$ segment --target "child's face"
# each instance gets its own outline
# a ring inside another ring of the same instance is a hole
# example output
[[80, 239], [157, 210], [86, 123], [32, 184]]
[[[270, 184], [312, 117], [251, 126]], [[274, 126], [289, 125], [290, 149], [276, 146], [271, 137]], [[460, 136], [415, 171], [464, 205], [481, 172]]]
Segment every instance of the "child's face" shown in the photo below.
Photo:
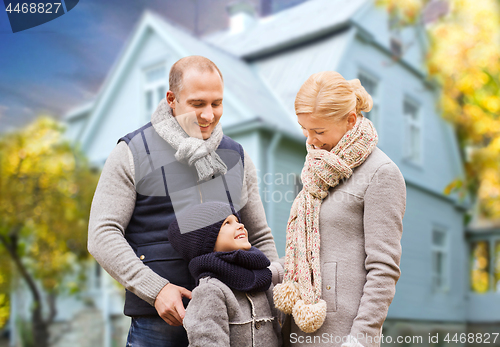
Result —
[[227, 252], [241, 249], [244, 250], [248, 250], [252, 247], [248, 240], [248, 235], [247, 231], [244, 227], [244, 225], [240, 223], [235, 215], [229, 215], [224, 221], [219, 232], [214, 249], [214, 251], [219, 252]]

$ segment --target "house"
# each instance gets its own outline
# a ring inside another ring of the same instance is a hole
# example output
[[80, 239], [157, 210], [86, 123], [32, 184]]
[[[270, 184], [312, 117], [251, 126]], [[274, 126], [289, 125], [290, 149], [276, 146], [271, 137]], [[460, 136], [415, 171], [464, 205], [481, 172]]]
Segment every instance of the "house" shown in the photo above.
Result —
[[[268, 17], [257, 19], [249, 7], [240, 3], [231, 8], [231, 28], [202, 38], [196, 38], [151, 12], [144, 13], [95, 99], [69, 113], [66, 118], [69, 138], [80, 144], [95, 165], [102, 166], [119, 138], [147, 123], [156, 106], [168, 89], [168, 72], [171, 65], [181, 57], [194, 54], [206, 56], [217, 64], [223, 74], [225, 83], [224, 114], [221, 120], [224, 132], [243, 145], [255, 164], [260, 180], [260, 193], [280, 256], [284, 255], [286, 223], [293, 199], [302, 186], [299, 178], [305, 155], [304, 138], [296, 121], [293, 106], [295, 95], [304, 81], [313, 73], [326, 70], [336, 70], [348, 79], [359, 78], [374, 100], [374, 109], [365, 115], [374, 122], [379, 134], [379, 147], [397, 164], [407, 182], [407, 207], [404, 219], [402, 274], [383, 331], [385, 345], [442, 345], [447, 333], [453, 335], [467, 332], [469, 321], [499, 323], [500, 310], [486, 314], [487, 305], [500, 305], [499, 298], [492, 293], [487, 299], [471, 296], [469, 282], [469, 246], [465, 237], [463, 219], [468, 206], [454, 195], [444, 195], [443, 190], [454, 178], [463, 176], [462, 162], [453, 128], [440, 117], [437, 102], [439, 87], [428, 81], [423, 59], [428, 45], [423, 29], [417, 26], [400, 30], [390, 28], [388, 14], [369, 0], [310, 0]], [[92, 297], [103, 312], [105, 346], [109, 346], [110, 338], [121, 315], [121, 303], [110, 304], [108, 279], [98, 286]], [[108, 278], [96, 270], [100, 279]], [[432, 339], [437, 333], [440, 341]]]

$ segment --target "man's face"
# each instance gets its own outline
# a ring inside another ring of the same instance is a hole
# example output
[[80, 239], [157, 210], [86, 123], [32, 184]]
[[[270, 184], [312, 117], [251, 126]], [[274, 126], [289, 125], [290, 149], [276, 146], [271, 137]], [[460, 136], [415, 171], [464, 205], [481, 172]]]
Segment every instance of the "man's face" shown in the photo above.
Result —
[[201, 72], [194, 69], [189, 69], [184, 72], [183, 76], [182, 89], [178, 95], [174, 95], [171, 91], [167, 91], [167, 100], [173, 111], [173, 115], [189, 136], [204, 139], [208, 139], [221, 118], [223, 111], [223, 83], [217, 71], [211, 71]]

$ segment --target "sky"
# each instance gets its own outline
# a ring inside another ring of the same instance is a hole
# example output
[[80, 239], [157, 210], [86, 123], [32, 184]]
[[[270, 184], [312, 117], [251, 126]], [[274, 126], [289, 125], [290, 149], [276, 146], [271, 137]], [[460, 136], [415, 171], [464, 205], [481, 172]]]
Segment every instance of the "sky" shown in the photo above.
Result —
[[[63, 117], [68, 111], [91, 100], [95, 97], [107, 74], [120, 54], [145, 9], [149, 9], [191, 32], [195, 31], [195, 18], [198, 18], [197, 31], [202, 35], [226, 28], [228, 21], [226, 6], [231, 0], [80, 0], [76, 7], [62, 16], [39, 26], [16, 33], [12, 33], [7, 14], [0, 2], [0, 93], [0, 132], [11, 130], [23, 125], [39, 115], [49, 115], [59, 118]], [[290, 4], [297, 3], [297, 0], [271, 0]], [[249, 0], [259, 9], [260, 0]]]

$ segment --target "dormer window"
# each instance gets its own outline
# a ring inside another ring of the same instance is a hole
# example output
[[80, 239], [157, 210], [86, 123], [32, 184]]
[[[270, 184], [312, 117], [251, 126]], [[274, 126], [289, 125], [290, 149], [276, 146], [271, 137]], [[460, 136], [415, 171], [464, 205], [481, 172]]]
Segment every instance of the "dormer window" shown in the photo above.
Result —
[[144, 78], [144, 102], [145, 116], [147, 120], [150, 120], [152, 114], [156, 109], [159, 103], [162, 99], [166, 97], [167, 87], [167, 70], [165, 64], [160, 64], [153, 67], [146, 69], [143, 74]]

